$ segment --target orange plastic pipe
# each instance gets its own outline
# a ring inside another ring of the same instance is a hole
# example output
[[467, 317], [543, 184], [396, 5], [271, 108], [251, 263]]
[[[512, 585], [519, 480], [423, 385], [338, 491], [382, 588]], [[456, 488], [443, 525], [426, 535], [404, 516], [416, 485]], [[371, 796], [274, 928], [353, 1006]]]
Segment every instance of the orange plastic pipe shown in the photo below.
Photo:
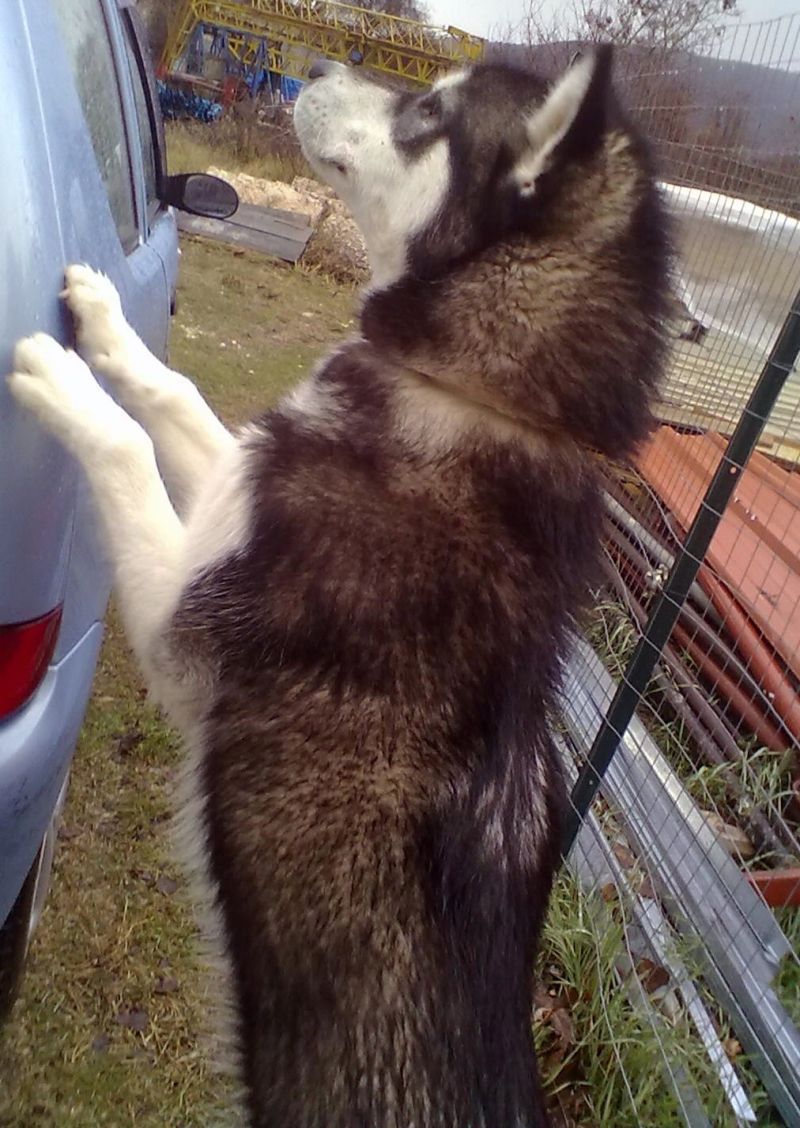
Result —
[[790, 742], [788, 736], [782, 735], [777, 728], [766, 719], [751, 698], [744, 692], [707, 651], [680, 626], [676, 625], [673, 631], [673, 638], [677, 644], [687, 650], [693, 659], [713, 682], [720, 692], [733, 706], [762, 744], [774, 751], [785, 751]]
[[786, 729], [800, 744], [800, 700], [792, 685], [784, 675], [762, 639], [735, 599], [707, 566], [702, 565], [697, 578], [709, 595], [742, 652], [749, 668], [769, 696]]
[[788, 907], [800, 907], [800, 868], [792, 868], [767, 871], [750, 871], [745, 874], [746, 878], [761, 894], [767, 905], [773, 908]]

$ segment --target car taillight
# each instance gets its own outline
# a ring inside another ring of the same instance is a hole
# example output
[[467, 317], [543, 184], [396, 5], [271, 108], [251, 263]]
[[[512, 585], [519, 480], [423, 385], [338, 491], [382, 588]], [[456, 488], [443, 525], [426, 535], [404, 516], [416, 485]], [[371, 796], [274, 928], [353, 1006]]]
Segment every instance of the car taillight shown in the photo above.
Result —
[[21, 707], [33, 693], [43, 678], [54, 651], [60, 626], [62, 609], [58, 607], [51, 612], [31, 621], [0, 627], [0, 717], [4, 717]]

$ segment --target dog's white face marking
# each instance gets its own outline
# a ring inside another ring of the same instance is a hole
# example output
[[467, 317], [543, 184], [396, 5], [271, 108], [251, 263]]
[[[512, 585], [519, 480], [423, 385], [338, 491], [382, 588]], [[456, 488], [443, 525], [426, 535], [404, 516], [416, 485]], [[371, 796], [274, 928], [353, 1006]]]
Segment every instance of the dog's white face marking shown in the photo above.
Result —
[[375, 286], [387, 286], [404, 274], [411, 239], [431, 222], [445, 201], [450, 181], [448, 141], [441, 137], [416, 158], [403, 155], [392, 137], [393, 109], [397, 95], [363, 78], [344, 65], [331, 65], [328, 73], [306, 86], [295, 107], [294, 125], [304, 153], [310, 164], [336, 191], [351, 210], [365, 240]]

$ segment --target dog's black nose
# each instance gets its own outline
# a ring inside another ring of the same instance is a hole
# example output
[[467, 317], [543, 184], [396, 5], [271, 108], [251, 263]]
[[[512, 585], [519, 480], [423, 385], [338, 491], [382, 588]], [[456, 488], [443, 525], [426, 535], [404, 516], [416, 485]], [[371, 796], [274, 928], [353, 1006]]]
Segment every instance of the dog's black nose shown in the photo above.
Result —
[[328, 74], [337, 67], [337, 63], [324, 58], [316, 60], [312, 65], [308, 73], [309, 80], [312, 80], [323, 77]]

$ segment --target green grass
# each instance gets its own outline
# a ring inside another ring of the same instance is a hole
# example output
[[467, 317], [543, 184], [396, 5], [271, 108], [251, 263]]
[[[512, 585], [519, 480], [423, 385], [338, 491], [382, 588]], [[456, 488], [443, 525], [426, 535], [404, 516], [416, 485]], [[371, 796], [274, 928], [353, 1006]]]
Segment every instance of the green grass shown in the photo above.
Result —
[[188, 172], [201, 172], [212, 166], [271, 180], [290, 182], [297, 176], [311, 176], [310, 168], [293, 143], [277, 146], [256, 126], [224, 117], [220, 122], [206, 125], [198, 122], [172, 122], [165, 125], [169, 171], [173, 174]]
[[796, 1026], [800, 1027], [800, 908], [788, 907], [776, 910], [776, 917], [787, 939], [792, 946], [792, 953], [783, 957], [775, 982], [776, 992]]
[[194, 377], [223, 420], [232, 423], [250, 417], [283, 393], [323, 355], [330, 343], [355, 330], [354, 293], [351, 286], [332, 287], [313, 274], [238, 249], [230, 250], [199, 240], [183, 241], [182, 279], [171, 343], [171, 363]]
[[[716, 765], [703, 762], [681, 718], [673, 713], [663, 701], [657, 688], [651, 685], [643, 696], [638, 712], [658, 746], [670, 763], [689, 794], [702, 810], [718, 812], [729, 825], [740, 825], [755, 808], [767, 815], [773, 823], [784, 820], [786, 807], [792, 797], [792, 776], [794, 756], [791, 751], [781, 754], [759, 745], [755, 738], [744, 735], [737, 740], [740, 756], [738, 760]], [[613, 598], [596, 602], [589, 618], [587, 636], [609, 671], [618, 680], [624, 676], [638, 638], [638, 632], [623, 604]], [[755, 868], [774, 864], [774, 856], [763, 851], [740, 861]], [[687, 671], [695, 670], [691, 658], [684, 654]], [[702, 688], [697, 672], [697, 685]]]
[[[213, 1071], [206, 1047], [207, 978], [196, 955], [196, 931], [180, 871], [173, 864], [168, 832], [170, 790], [181, 755], [177, 740], [144, 700], [144, 692], [115, 617], [110, 616], [93, 698], [75, 758], [51, 893], [33, 945], [20, 999], [0, 1039], [0, 1128], [207, 1128], [225, 1102], [226, 1083]], [[264, 258], [199, 241], [184, 241], [178, 311], [172, 335], [171, 363], [194, 377], [222, 418], [239, 423], [271, 403], [351, 326], [353, 289], [334, 290], [315, 277]]]
[[[656, 690], [651, 689], [644, 695], [639, 712], [649, 731], [688, 792], [702, 810], [719, 813], [728, 824], [736, 826], [744, 822], [754, 806], [774, 819], [782, 818], [791, 795], [792, 756], [760, 747], [753, 737], [738, 740], [740, 759], [720, 765], [701, 763], [690, 736], [679, 717], [670, 717]], [[623, 675], [639, 635], [625, 608], [616, 599], [600, 600], [592, 610], [587, 634], [609, 670], [618, 678]], [[783, 959], [774, 982], [775, 991], [795, 1024], [800, 1025], [800, 909], [788, 908], [776, 910], [776, 917], [792, 947], [792, 952]], [[759, 1116], [758, 1122], [765, 1126], [779, 1124], [752, 1063], [745, 1054], [737, 1051], [736, 1066]], [[691, 968], [724, 1044], [738, 1045], [730, 1021], [702, 982], [702, 975], [686, 942], [677, 953], [687, 967]], [[713, 1074], [704, 1067], [697, 1087], [709, 1110], [718, 1105], [713, 1124], [722, 1123], [726, 1111], [720, 1104], [720, 1087]], [[762, 851], [747, 857], [734, 856], [741, 868], [763, 869], [775, 863], [773, 855]], [[655, 1061], [657, 1049], [644, 1031], [641, 1041], [645, 1060]], [[552, 941], [561, 942], [562, 930], [552, 915], [547, 929]], [[625, 1061], [625, 1071], [637, 1079], [638, 1048], [631, 1063]], [[690, 1035], [688, 1044], [696, 1046], [695, 1064], [704, 1054], [695, 1035]], [[597, 939], [599, 953], [610, 934], [604, 931]], [[574, 979], [584, 972], [573, 963], [568, 974]], [[596, 1045], [584, 1056], [588, 1062], [597, 1060]], [[641, 1123], [661, 1124], [650, 1111]], [[618, 1077], [611, 1091], [612, 1098], [622, 1092]], [[616, 1014], [613, 1021], [615, 1033], [625, 1027]], [[615, 821], [607, 811], [604, 816], [614, 835]], [[590, 1089], [599, 1094], [596, 1076]], [[692, 669], [691, 660], [687, 658], [687, 668]], [[608, 991], [608, 977], [603, 977]], [[599, 1123], [606, 1123], [598, 1113]]]
[[[215, 1109], [217, 1087], [199, 1043], [205, 1005], [202, 977], [194, 953], [194, 928], [162, 833], [168, 817], [167, 794], [179, 754], [174, 737], [143, 702], [139, 682], [115, 620], [110, 620], [94, 695], [76, 758], [55, 866], [53, 889], [31, 951], [29, 973], [0, 1047], [0, 1123], [5, 1128], [27, 1128], [68, 1125], [185, 1125], [202, 1122]], [[130, 1011], [144, 1012], [140, 1032], [121, 1024], [120, 1018]], [[175, 989], [162, 994], [165, 981], [175, 979]]]
[[[562, 872], [556, 884], [545, 926], [540, 963], [541, 980], [557, 1001], [562, 1001], [570, 1016], [572, 1037], [568, 1046], [559, 1042], [546, 1022], [537, 1029], [537, 1045], [545, 1085], [561, 1118], [555, 1122], [573, 1128], [641, 1128], [677, 1128], [685, 1123], [666, 1070], [666, 1065], [689, 1078], [702, 1098], [711, 1123], [717, 1128], [734, 1128], [734, 1120], [698, 1036], [684, 1013], [668, 1016], [659, 1012], [657, 1002], [649, 1009], [641, 997], [640, 980], [630, 969], [625, 976], [624, 901], [585, 895], [572, 877]], [[675, 953], [686, 960], [687, 952]]]

